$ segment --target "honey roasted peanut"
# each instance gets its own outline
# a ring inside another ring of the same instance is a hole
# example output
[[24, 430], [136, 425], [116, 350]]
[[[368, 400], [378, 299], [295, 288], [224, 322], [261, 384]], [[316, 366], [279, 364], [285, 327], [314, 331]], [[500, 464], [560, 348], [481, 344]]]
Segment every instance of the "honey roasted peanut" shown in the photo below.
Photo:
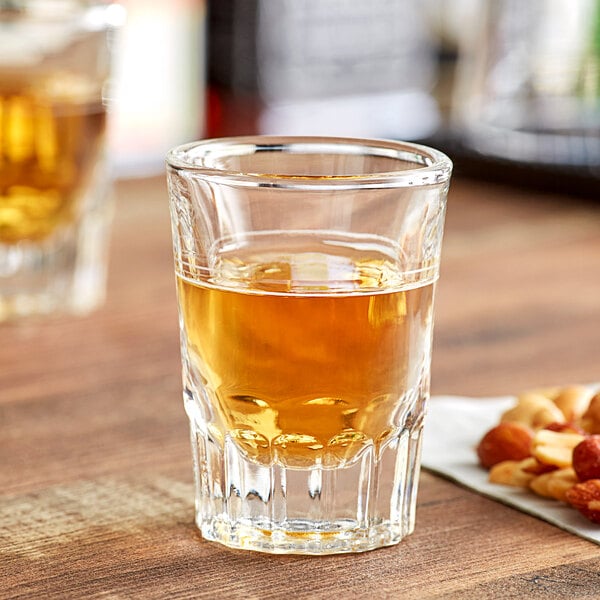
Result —
[[572, 468], [566, 468], [554, 471], [548, 479], [547, 485], [549, 494], [554, 498], [562, 502], [566, 502], [566, 494], [572, 487], [578, 483], [578, 479], [576, 474]]
[[566, 421], [564, 414], [556, 404], [547, 397], [537, 393], [527, 393], [519, 396], [516, 406], [501, 415], [501, 422], [518, 422], [534, 429], [542, 428], [552, 423], [561, 423]]
[[600, 523], [600, 479], [592, 479], [575, 485], [566, 493], [566, 501], [570, 504], [590, 520], [596, 523]]
[[584, 413], [581, 420], [581, 425], [588, 433], [595, 434], [600, 434], [600, 391], [591, 398], [588, 408]]
[[490, 468], [496, 464], [508, 460], [513, 460], [517, 461], [528, 457], [531, 453], [530, 449], [533, 436], [533, 432], [527, 427], [519, 423], [511, 422], [501, 423], [490, 430], [483, 436], [477, 448], [477, 453], [481, 465], [485, 468]]
[[589, 389], [582, 386], [569, 386], [561, 390], [553, 399], [554, 404], [561, 410], [567, 422], [573, 422], [580, 419], [589, 406], [592, 395]]
[[533, 438], [531, 452], [533, 456], [543, 463], [561, 468], [572, 466], [572, 461], [573, 449], [585, 438], [578, 434], [552, 431], [547, 429], [543, 429], [536, 432]]
[[578, 481], [576, 474], [572, 468], [563, 468], [542, 474], [532, 479], [529, 483], [529, 487], [538, 495], [562, 501], [566, 501], [566, 492], [574, 486]]
[[580, 481], [585, 481], [591, 479], [600, 479], [600, 435], [591, 435], [583, 440], [574, 448], [572, 460], [573, 467]]
[[519, 487], [527, 487], [535, 475], [529, 473], [524, 470], [524, 461], [507, 460], [496, 464], [490, 470], [488, 478], [490, 482], [495, 483]]

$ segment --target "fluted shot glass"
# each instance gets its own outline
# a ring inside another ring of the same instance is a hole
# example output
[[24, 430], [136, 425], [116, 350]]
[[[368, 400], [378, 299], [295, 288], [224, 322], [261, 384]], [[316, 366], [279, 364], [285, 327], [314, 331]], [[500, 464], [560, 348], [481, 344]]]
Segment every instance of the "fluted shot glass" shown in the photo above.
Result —
[[365, 551], [397, 543], [414, 530], [422, 429], [429, 390], [435, 282], [438, 278], [446, 199], [452, 168], [450, 160], [437, 150], [409, 143], [360, 139], [256, 136], [202, 141], [175, 148], [168, 154], [167, 167], [180, 324], [184, 404], [190, 423], [195, 475], [196, 521], [203, 537], [236, 548], [276, 553], [323, 554]]

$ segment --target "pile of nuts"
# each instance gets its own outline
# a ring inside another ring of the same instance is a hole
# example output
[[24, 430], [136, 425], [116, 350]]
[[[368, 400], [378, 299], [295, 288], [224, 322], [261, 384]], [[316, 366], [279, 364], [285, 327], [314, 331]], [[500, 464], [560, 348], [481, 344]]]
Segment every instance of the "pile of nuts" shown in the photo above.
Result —
[[594, 395], [589, 389], [581, 386], [570, 386], [561, 388], [529, 391], [518, 396], [516, 405], [501, 415], [500, 423], [487, 432], [477, 446], [477, 453], [481, 466], [489, 470], [489, 481], [496, 483], [528, 488], [540, 496], [556, 499], [572, 506], [593, 522], [600, 523], [600, 391]]

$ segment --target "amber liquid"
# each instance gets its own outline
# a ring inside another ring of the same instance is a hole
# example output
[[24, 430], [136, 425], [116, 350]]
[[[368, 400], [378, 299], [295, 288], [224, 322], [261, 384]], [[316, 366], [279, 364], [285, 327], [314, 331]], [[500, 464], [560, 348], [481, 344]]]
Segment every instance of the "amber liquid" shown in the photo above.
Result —
[[264, 252], [260, 249], [236, 250], [220, 259], [217, 276], [206, 282], [195, 280], [187, 272], [178, 273], [178, 291], [184, 330], [184, 350], [193, 379], [202, 382], [214, 421], [209, 426], [214, 437], [230, 435], [248, 457], [265, 465], [275, 461], [290, 466], [306, 467], [315, 464], [333, 467], [351, 460], [367, 445], [381, 445], [400, 428], [405, 417], [403, 403], [418, 388], [425, 362], [429, 361], [433, 281], [412, 281], [408, 287], [388, 258], [373, 251], [366, 252], [348, 248], [333, 254], [322, 244], [311, 242], [280, 252]]
[[74, 75], [63, 73], [27, 80], [6, 79], [0, 72], [0, 243], [11, 244], [24, 240], [38, 241], [48, 237], [59, 227], [77, 218], [79, 203], [100, 153], [105, 129], [105, 113], [98, 91], [90, 81]]

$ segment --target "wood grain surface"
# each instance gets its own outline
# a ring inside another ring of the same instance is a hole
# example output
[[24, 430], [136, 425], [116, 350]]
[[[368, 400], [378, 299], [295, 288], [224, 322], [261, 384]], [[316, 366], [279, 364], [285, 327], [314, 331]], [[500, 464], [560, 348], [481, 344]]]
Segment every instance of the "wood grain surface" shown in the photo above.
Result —
[[[0, 325], [0, 598], [244, 598], [600, 598], [600, 547], [425, 472], [421, 479], [416, 532], [397, 546], [363, 554], [324, 557], [274, 556], [230, 550], [202, 540], [193, 525], [193, 489], [186, 417], [182, 406], [176, 308], [165, 183], [163, 177], [119, 183], [107, 304], [100, 310], [85, 318], [61, 318]], [[437, 297], [432, 392], [481, 396], [516, 392], [533, 386], [600, 381], [600, 203], [463, 180], [456, 177], [450, 195], [441, 279]]]

